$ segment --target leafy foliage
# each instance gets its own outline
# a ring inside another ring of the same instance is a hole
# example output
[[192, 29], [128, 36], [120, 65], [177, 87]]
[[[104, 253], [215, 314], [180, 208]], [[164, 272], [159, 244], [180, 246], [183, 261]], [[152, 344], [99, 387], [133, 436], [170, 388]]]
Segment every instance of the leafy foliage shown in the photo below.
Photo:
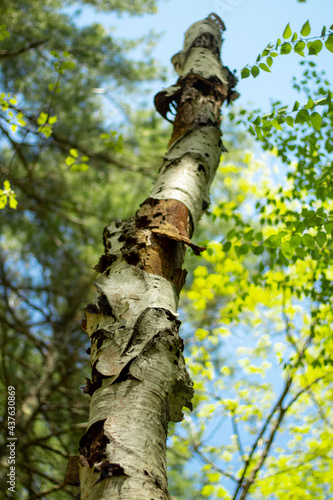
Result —
[[[331, 138], [332, 120], [332, 93], [324, 72], [319, 72], [312, 60], [301, 61], [304, 69], [301, 81], [293, 80], [293, 86], [301, 95], [291, 110], [280, 102], [273, 103], [271, 112], [240, 110], [232, 111], [229, 116], [233, 123], [247, 128], [265, 152], [258, 158], [249, 150], [240, 161], [224, 160], [219, 169], [220, 181], [210, 217], [220, 222], [221, 235], [208, 243], [185, 296], [185, 310], [190, 326], [185, 326], [188, 360], [196, 391], [195, 412], [189, 414], [173, 439], [172, 445], [177, 451], [186, 450], [189, 458], [200, 458], [202, 479], [199, 498], [238, 500], [242, 499], [327, 498], [332, 497], [332, 387], [333, 379], [332, 334], [333, 204], [331, 187], [332, 149]], [[279, 42], [268, 46], [256, 62], [266, 57], [267, 67], [271, 67], [278, 46], [281, 54], [292, 52]], [[283, 36], [294, 49], [300, 41], [287, 24]], [[259, 75], [261, 63], [243, 70], [243, 77]], [[309, 55], [317, 56], [319, 45], [308, 42]], [[301, 29], [301, 36], [309, 36], [311, 25], [308, 21]], [[325, 41], [329, 51], [331, 35]]]
[[[8, 385], [16, 388], [16, 498], [72, 498], [72, 489], [64, 485], [64, 477], [68, 456], [76, 453], [88, 413], [87, 402], [80, 388], [89, 372], [86, 339], [79, 327], [84, 306], [93, 294], [94, 266], [102, 250], [101, 231], [110, 220], [131, 215], [133, 200], [150, 188], [152, 173], [149, 163], [138, 165], [130, 154], [125, 155], [123, 144], [134, 140], [131, 128], [143, 118], [133, 112], [131, 125], [121, 124], [111, 104], [105, 105], [105, 94], [122, 106], [122, 96], [133, 97], [141, 82], [162, 77], [162, 72], [149, 56], [143, 61], [131, 61], [128, 52], [140, 43], [117, 41], [99, 24], [79, 28], [66, 12], [68, 2], [35, 0], [31, 2], [17, 1], [1, 3], [0, 52], [1, 66], [0, 125], [2, 136], [0, 147], [0, 196], [1, 220], [0, 284], [1, 414], [1, 472], [3, 485], [7, 480], [8, 464], [6, 399]], [[129, 11], [134, 14], [155, 9], [152, 1], [124, 2], [97, 1], [89, 3], [103, 9], [113, 8], [119, 12]], [[153, 159], [163, 153], [156, 142]], [[137, 137], [136, 152], [141, 155], [141, 143]], [[112, 131], [117, 127], [124, 135]]]
[[[256, 62], [257, 64], [252, 66], [246, 65], [241, 71], [241, 77], [246, 78], [250, 76], [256, 77], [260, 74], [260, 69], [267, 72], [271, 72], [271, 68], [274, 60], [277, 56], [289, 54], [293, 51], [304, 58], [305, 56], [304, 50], [308, 49], [307, 55], [317, 55], [320, 53], [324, 46], [331, 52], [333, 52], [333, 25], [330, 26], [329, 30], [324, 26], [320, 35], [312, 38], [306, 39], [311, 32], [310, 22], [306, 20], [300, 31], [301, 38], [296, 32], [293, 33], [288, 22], [281, 39], [290, 41], [283, 41], [279, 38], [274, 45], [269, 43], [265, 48], [258, 56]], [[265, 58], [265, 63], [261, 61]]]

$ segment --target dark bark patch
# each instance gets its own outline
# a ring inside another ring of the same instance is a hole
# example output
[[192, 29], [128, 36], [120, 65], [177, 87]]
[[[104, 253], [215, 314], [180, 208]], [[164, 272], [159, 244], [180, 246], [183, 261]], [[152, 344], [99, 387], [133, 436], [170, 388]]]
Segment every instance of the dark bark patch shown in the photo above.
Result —
[[98, 312], [106, 315], [109, 316], [113, 317], [113, 312], [111, 306], [110, 306], [106, 296], [104, 294], [100, 294], [98, 298], [98, 308], [99, 306]]
[[90, 427], [85, 435], [81, 439], [79, 445], [80, 455], [85, 457], [90, 467], [93, 467], [95, 463], [102, 462], [106, 457], [106, 446], [110, 441], [108, 437], [104, 433], [104, 427], [105, 419], [94, 423]]
[[[99, 330], [97, 330], [94, 332], [92, 337], [98, 337], [97, 338], [96, 345], [97, 349], [101, 349], [100, 348], [103, 344], [106, 337], [103, 330], [101, 329]], [[93, 342], [93, 338], [92, 339]]]
[[124, 468], [120, 465], [115, 463], [110, 463], [106, 461], [105, 461], [93, 470], [96, 472], [100, 472], [101, 473], [98, 482], [110, 477], [121, 476], [129, 476], [125, 472]]
[[82, 386], [81, 388], [83, 393], [92, 396], [92, 395], [94, 391], [93, 385], [91, 380], [90, 379], [86, 377], [85, 379], [86, 381], [85, 386]]
[[87, 312], [91, 314], [98, 314], [100, 312], [96, 304], [89, 303], [84, 310], [84, 312]]
[[137, 239], [136, 235], [126, 235], [125, 238], [126, 246], [129, 247], [133, 246], [137, 243]]
[[139, 264], [140, 260], [140, 258], [137, 252], [135, 251], [134, 251], [124, 254], [125, 261], [129, 264], [135, 266], [136, 266]]
[[100, 258], [98, 263], [94, 266], [94, 270], [95, 270], [98, 272], [103, 273], [107, 268], [111, 266], [111, 265], [117, 258], [115, 255], [111, 254], [103, 254]]
[[136, 227], [139, 228], [146, 228], [150, 221], [150, 218], [146, 216], [141, 216], [143, 217], [137, 217], [135, 223]]

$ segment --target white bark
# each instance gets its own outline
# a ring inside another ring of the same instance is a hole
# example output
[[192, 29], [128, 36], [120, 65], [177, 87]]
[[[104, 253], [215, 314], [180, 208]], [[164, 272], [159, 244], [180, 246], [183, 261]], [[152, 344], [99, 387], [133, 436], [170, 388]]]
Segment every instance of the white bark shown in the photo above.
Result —
[[162, 166], [158, 179], [151, 193], [151, 197], [157, 199], [174, 199], [181, 202], [186, 205], [191, 215], [193, 223], [195, 229], [204, 209], [209, 205], [209, 187], [214, 177], [219, 161], [222, 149], [221, 135], [221, 131], [215, 127], [209, 127], [205, 126], [191, 131], [188, 135], [182, 136], [179, 140], [172, 144], [165, 157], [165, 161]]
[[[81, 500], [169, 500], [166, 472], [166, 442], [168, 421], [181, 421], [183, 406], [191, 408], [192, 386], [183, 358], [183, 343], [178, 334], [179, 323], [177, 316], [178, 295], [185, 278], [181, 268], [184, 254], [184, 244], [191, 246], [196, 253], [202, 250], [191, 243], [190, 236], [209, 200], [209, 188], [219, 162], [222, 146], [219, 122], [220, 107], [228, 92], [229, 73], [218, 58], [222, 41], [218, 18], [212, 14], [209, 19], [194, 24], [186, 33], [184, 47], [172, 60], [180, 77], [177, 84], [161, 92], [156, 101], [164, 117], [167, 113], [170, 101], [174, 99], [184, 111], [175, 125], [171, 145], [165, 157], [156, 185], [151, 194], [133, 219], [108, 225], [104, 235], [105, 255], [101, 258], [98, 269], [103, 273], [96, 281], [99, 296], [97, 304], [91, 304], [85, 309], [86, 319], [83, 325], [91, 341], [92, 380], [87, 383], [86, 392], [91, 395], [90, 414], [88, 428], [80, 443], [80, 457], [71, 457], [66, 477], [70, 484], [80, 484]], [[76, 474], [79, 468], [79, 482]]]

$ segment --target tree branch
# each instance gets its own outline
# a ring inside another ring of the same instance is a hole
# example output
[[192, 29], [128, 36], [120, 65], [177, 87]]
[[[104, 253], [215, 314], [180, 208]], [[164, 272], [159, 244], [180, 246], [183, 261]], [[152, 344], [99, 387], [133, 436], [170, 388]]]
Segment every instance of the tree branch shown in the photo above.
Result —
[[50, 39], [46, 37], [46, 39], [38, 41], [34, 41], [27, 44], [19, 49], [16, 50], [11, 52], [3, 50], [4, 51], [0, 51], [0, 59], [15, 57], [23, 53], [39, 46], [45, 43]]

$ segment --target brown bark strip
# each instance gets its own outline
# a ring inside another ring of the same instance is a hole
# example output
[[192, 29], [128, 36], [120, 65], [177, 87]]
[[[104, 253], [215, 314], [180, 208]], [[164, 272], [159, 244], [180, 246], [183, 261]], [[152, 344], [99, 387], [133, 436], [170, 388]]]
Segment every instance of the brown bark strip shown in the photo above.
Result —
[[213, 77], [209, 80], [193, 74], [181, 81], [181, 86], [182, 90], [176, 100], [177, 112], [174, 123], [174, 128], [172, 136], [169, 143], [171, 145], [188, 132], [195, 127], [208, 126], [220, 126], [220, 112], [222, 104], [228, 96], [228, 90], [217, 77]]

